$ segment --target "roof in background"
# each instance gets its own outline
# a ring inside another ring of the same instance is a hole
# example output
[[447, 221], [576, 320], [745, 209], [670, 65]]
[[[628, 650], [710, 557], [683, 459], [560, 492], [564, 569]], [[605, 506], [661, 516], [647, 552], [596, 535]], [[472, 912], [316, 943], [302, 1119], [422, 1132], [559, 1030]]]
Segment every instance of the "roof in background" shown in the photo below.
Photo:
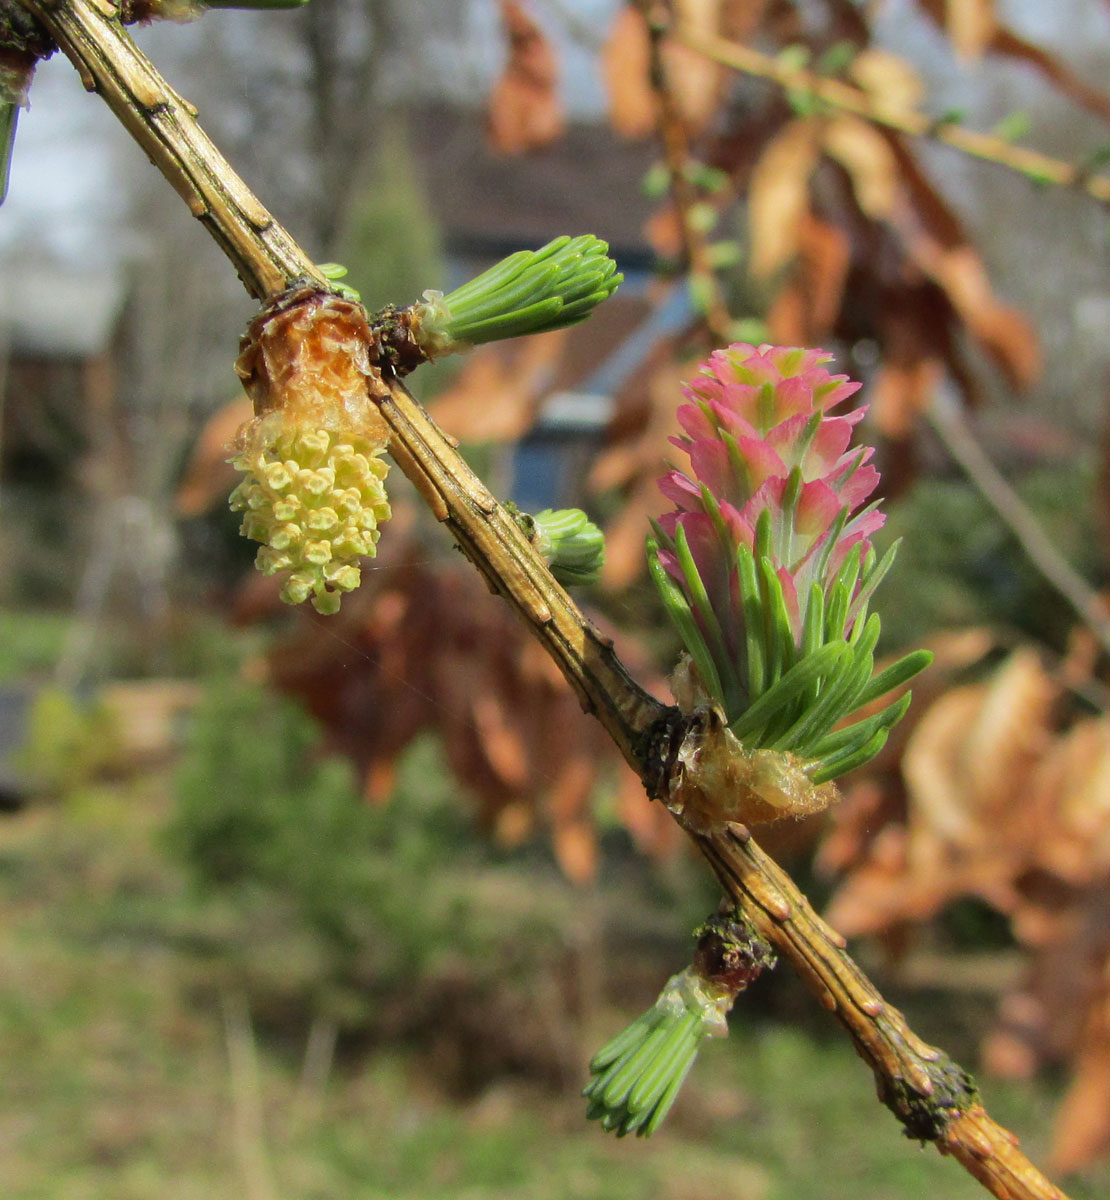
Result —
[[[653, 259], [642, 228], [656, 203], [644, 196], [639, 183], [657, 156], [651, 142], [630, 142], [617, 138], [606, 123], [570, 124], [563, 139], [542, 150], [508, 157], [489, 148], [481, 111], [435, 106], [418, 108], [407, 115], [414, 149], [449, 247], [455, 254], [494, 259], [524, 246], [538, 246], [557, 234], [591, 232], [605, 240], [624, 271], [649, 268]], [[80, 359], [104, 350], [113, 335], [125, 301], [124, 273], [109, 268], [73, 270], [68, 263], [49, 265], [49, 259], [25, 258], [17, 251], [0, 270], [0, 338], [21, 354]]]
[[412, 142], [428, 185], [430, 199], [444, 228], [450, 248], [460, 253], [474, 248], [499, 253], [541, 244], [556, 234], [590, 232], [608, 242], [622, 266], [649, 265], [651, 258], [642, 227], [658, 202], [645, 197], [639, 184], [659, 153], [651, 141], [631, 142], [618, 138], [604, 122], [569, 125], [563, 138], [542, 150], [512, 157], [494, 152], [487, 143], [481, 112], [436, 107], [413, 110], [408, 119]]

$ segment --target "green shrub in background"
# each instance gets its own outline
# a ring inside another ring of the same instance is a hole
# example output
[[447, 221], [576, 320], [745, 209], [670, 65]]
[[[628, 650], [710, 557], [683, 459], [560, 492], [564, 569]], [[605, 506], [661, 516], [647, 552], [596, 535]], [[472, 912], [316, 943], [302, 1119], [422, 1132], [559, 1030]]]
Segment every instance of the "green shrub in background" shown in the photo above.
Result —
[[[403, 761], [397, 793], [385, 807], [370, 807], [359, 793], [347, 763], [321, 753], [321, 731], [297, 705], [258, 686], [235, 682], [213, 685], [196, 713], [176, 781], [176, 807], [167, 828], [167, 846], [193, 879], [194, 898], [209, 910], [198, 946], [208, 955], [219, 986], [245, 987], [259, 1019], [295, 1024], [323, 1013], [349, 1032], [426, 1039], [429, 1022], [440, 1032], [455, 1020], [490, 1025], [481, 1035], [524, 1055], [542, 1049], [551, 1015], [536, 1006], [557, 1003], [565, 1032], [564, 1000], [551, 972], [565, 971], [578, 943], [570, 889], [553, 869], [535, 861], [499, 861], [471, 822], [431, 743], [418, 744]], [[505, 1036], [505, 1024], [516, 1024], [521, 1040]], [[554, 1057], [566, 1060], [565, 1038]]]
[[[1075, 618], [1034, 565], [1016, 538], [972, 485], [959, 479], [922, 479], [888, 509], [888, 523], [874, 540], [881, 553], [896, 539], [902, 540], [897, 569], [884, 584], [883, 650], [919, 642], [923, 630], [981, 625], [1007, 627], [1062, 650]], [[1087, 579], [1099, 579], [1098, 547], [1093, 507], [1076, 503], [1076, 498], [1095, 495], [1093, 462], [1082, 461], [1029, 471], [1016, 482], [1016, 491], [1035, 513], [1060, 551]]]
[[[436, 776], [429, 770], [426, 789], [418, 802], [426, 808], [400, 822], [393, 807], [371, 808], [358, 793], [349, 764], [321, 752], [321, 731], [296, 703], [257, 686], [236, 682], [212, 687], [195, 716], [176, 783], [177, 809], [167, 831], [170, 845], [190, 869], [201, 890], [251, 895], [287, 912], [287, 916], [324, 941], [332, 954], [341, 958], [363, 953], [372, 945], [398, 969], [413, 969], [412, 955], [427, 938], [434, 939], [434, 923], [419, 932], [413, 925], [425, 918], [420, 906], [405, 902], [403, 878], [419, 879], [433, 869], [434, 859], [446, 857], [446, 842], [466, 832], [449, 812], [438, 812]], [[396, 929], [407, 931], [402, 940], [392, 938]]]
[[0, 682], [5, 683], [19, 681], [30, 675], [44, 676], [52, 672], [62, 652], [72, 621], [69, 614], [49, 611], [40, 607], [28, 609], [0, 609]]
[[101, 774], [112, 771], [121, 765], [121, 742], [115, 716], [95, 698], [83, 701], [64, 688], [49, 686], [37, 692], [29, 708], [24, 744], [14, 757], [14, 764], [30, 790], [54, 797], [66, 797]]

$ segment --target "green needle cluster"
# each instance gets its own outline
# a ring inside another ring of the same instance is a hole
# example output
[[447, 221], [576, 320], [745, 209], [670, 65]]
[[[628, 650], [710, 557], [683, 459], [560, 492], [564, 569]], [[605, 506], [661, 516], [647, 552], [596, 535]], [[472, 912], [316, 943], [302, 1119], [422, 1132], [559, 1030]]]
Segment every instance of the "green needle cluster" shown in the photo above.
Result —
[[591, 234], [577, 237], [560, 236], [537, 251], [518, 251], [448, 295], [428, 290], [413, 312], [413, 336], [428, 357], [463, 351], [481, 343], [558, 329], [583, 321], [597, 304], [609, 297], [623, 279], [607, 254], [608, 246]]
[[[11, 30], [13, 41], [0, 56], [0, 205], [4, 200], [8, 191], [10, 171], [20, 108], [29, 106], [28, 95], [38, 54], [19, 44], [19, 35]], [[21, 12], [17, 4], [16, 12]]]
[[[361, 304], [361, 295], [356, 289], [342, 282], [348, 274], [348, 268], [342, 264], [335, 262], [317, 263], [317, 270], [330, 282], [334, 285], [334, 290], [344, 298]], [[308, 0], [296, 0], [298, 4]]]
[[[874, 675], [874, 654], [881, 628], [879, 615], [867, 613], [870, 599], [894, 560], [897, 544], [878, 561], [874, 549], [854, 546], [829, 584], [811, 583], [799, 643], [795, 636], [771, 548], [771, 513], [764, 511], [757, 522], [754, 550], [742, 544], [736, 550], [736, 574], [745, 645], [746, 676], [740, 677], [680, 524], [671, 539], [655, 524], [656, 540], [649, 540], [649, 568], [667, 612], [710, 695], [727, 715], [731, 732], [750, 750], [765, 749], [791, 754], [811, 764], [806, 770], [815, 785], [834, 779], [875, 757], [911, 702], [908, 693], [868, 717], [834, 730], [841, 720], [907, 682], [932, 660], [924, 649], [907, 655]], [[663, 568], [658, 555], [660, 545], [674, 554], [683, 575], [684, 588]]]
[[533, 539], [537, 550], [543, 556], [556, 580], [565, 587], [596, 583], [604, 564], [605, 546], [603, 532], [580, 509], [546, 509], [532, 516], [534, 527]]
[[588, 1099], [587, 1118], [599, 1120], [601, 1127], [622, 1137], [631, 1133], [648, 1137], [658, 1129], [672, 1106], [706, 1036], [723, 1036], [728, 1032], [725, 1014], [733, 998], [726, 990], [714, 988], [691, 967], [671, 978], [654, 1005], [596, 1054], [590, 1064], [591, 1080], [582, 1093]]

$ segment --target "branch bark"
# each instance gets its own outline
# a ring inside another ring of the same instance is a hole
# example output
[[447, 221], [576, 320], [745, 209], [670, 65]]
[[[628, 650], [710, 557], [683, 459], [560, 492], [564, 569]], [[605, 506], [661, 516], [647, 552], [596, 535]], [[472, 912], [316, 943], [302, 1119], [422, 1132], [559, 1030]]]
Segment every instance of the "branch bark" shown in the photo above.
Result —
[[1020, 1151], [1017, 1138], [994, 1121], [983, 1107], [971, 1076], [943, 1052], [923, 1042], [912, 1032], [901, 1012], [886, 1002], [855, 962], [844, 952], [845, 940], [821, 919], [788, 875], [755, 842], [744, 827], [733, 825], [721, 834], [696, 839], [728, 897], [739, 906], [759, 932], [795, 968], [817, 998], [847, 1030], [858, 1052], [875, 1074], [879, 1099], [900, 1119], [908, 1137], [934, 1142], [940, 1152], [953, 1157], [999, 1200], [1066, 1200], [1065, 1194], [1047, 1179]]
[[[821, 1004], [833, 1012], [875, 1074], [880, 1098], [897, 1116], [911, 1137], [934, 1141], [942, 1153], [952, 1154], [1000, 1200], [1067, 1200], [1018, 1150], [1016, 1139], [992, 1121], [982, 1109], [969, 1076], [942, 1053], [919, 1040], [844, 951], [844, 940], [820, 919], [791, 880], [757, 845], [744, 826], [733, 825], [708, 835], [687, 830], [709, 862], [726, 893], [770, 943], [793, 964]], [[645, 780], [659, 779], [658, 751], [680, 714], [646, 693], [629, 676], [606, 639], [601, 637], [559, 585], [515, 522], [458, 455], [452, 443], [391, 371], [370, 378], [371, 394], [391, 431], [390, 453], [492, 588], [515, 608], [560, 667], [585, 708], [600, 720], [632, 767]], [[252, 295], [271, 298], [300, 281], [328, 290], [304, 252], [247, 190], [196, 124], [194, 109], [173, 92], [131, 42], [105, 0], [17, 0], [49, 29], [92, 90], [98, 90], [228, 255]]]

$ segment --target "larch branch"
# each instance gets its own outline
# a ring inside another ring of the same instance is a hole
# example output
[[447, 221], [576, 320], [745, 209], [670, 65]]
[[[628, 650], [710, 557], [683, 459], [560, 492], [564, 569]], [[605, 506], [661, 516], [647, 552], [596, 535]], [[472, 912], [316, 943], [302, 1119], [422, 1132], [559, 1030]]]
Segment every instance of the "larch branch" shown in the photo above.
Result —
[[[943, 1054], [919, 1040], [845, 952], [843, 939], [823, 922], [791, 880], [757, 845], [744, 826], [708, 836], [691, 833], [729, 896], [767, 940], [793, 964], [820, 1002], [837, 1016], [876, 1075], [879, 1094], [913, 1136], [934, 1141], [942, 1152], [952, 1154], [1000, 1200], [1067, 1200], [1021, 1154], [1014, 1137], [993, 1123], [979, 1105], [969, 1076]], [[559, 585], [511, 515], [470, 470], [447, 437], [395, 376], [387, 371], [370, 380], [371, 393], [391, 431], [390, 453], [492, 588], [511, 603], [558, 664], [587, 711], [601, 721], [630, 765], [646, 780], [659, 770], [652, 749], [676, 714], [635, 684], [614, 652]], [[328, 290], [310, 260], [245, 187], [197, 125], [194, 110], [165, 83], [127, 37], [106, 0], [19, 0], [56, 38], [92, 90], [98, 90], [225, 251], [251, 293], [264, 299], [281, 293], [297, 280]]]

